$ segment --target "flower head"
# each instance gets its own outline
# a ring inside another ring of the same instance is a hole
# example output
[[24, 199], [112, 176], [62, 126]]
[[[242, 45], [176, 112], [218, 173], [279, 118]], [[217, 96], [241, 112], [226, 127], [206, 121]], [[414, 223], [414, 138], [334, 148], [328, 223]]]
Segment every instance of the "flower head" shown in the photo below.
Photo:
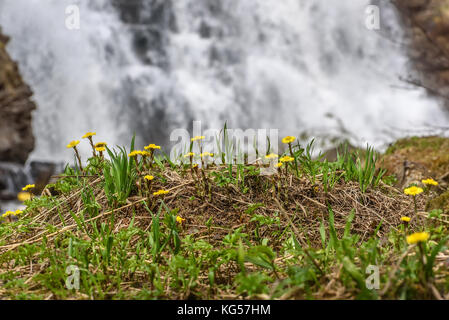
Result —
[[153, 193], [154, 196], [164, 195], [169, 193], [169, 191], [161, 189], [162, 190], [158, 190], [158, 191]]
[[7, 211], [1, 216], [5, 218], [6, 218], [6, 217], [15, 215], [15, 212], [13, 211]]
[[141, 154], [141, 151], [137, 150], [135, 150], [131, 152], [128, 154], [128, 157], [135, 157], [140, 154]]
[[35, 184], [30, 184], [26, 185], [26, 186], [22, 188], [22, 191], [27, 191], [31, 189], [35, 188]]
[[177, 222], [181, 224], [185, 221], [185, 219], [179, 216], [177, 216], [176, 219]]
[[17, 195], [17, 199], [22, 202], [27, 201], [25, 200], [30, 200], [31, 198], [31, 194], [28, 192], [19, 192]]
[[283, 166], [283, 164], [284, 163], [280, 162], [275, 165], [278, 169], [279, 168]]
[[272, 153], [267, 155], [264, 157], [267, 159], [275, 159], [279, 157], [277, 154]]
[[18, 210], [15, 211], [15, 214], [16, 216], [22, 214], [23, 212], [23, 211], [18, 209]]
[[95, 133], [97, 132], [87, 132], [86, 134], [82, 136], [83, 139], [91, 137], [97, 134]]
[[281, 163], [282, 162], [291, 162], [295, 160], [293, 157], [288, 156], [284, 156], [279, 159]]
[[287, 136], [282, 139], [282, 143], [287, 144], [289, 144], [295, 141], [296, 139], [295, 137], [291, 136]]
[[145, 150], [154, 149], [161, 149], [161, 147], [157, 145], [153, 144], [149, 144], [149, 145], [144, 147]]
[[422, 232], [418, 233], [415, 233], [411, 235], [407, 236], [407, 238], [406, 239], [408, 244], [414, 244], [420, 242], [424, 242], [428, 240], [430, 236], [430, 234], [426, 232]]
[[406, 222], [410, 222], [411, 218], [406, 216], [402, 216], [404, 217], [401, 217], [401, 221]]
[[77, 146], [80, 142], [79, 140], [73, 140], [75, 141], [71, 141], [66, 147], [70, 149], [71, 148], [73, 148]]
[[190, 152], [185, 155], [184, 156], [185, 158], [190, 157], [192, 157], [196, 154], [192, 152]]
[[407, 188], [404, 191], [405, 194], [408, 195], [415, 196], [423, 192], [424, 190], [422, 188], [414, 186]]
[[154, 176], [148, 175], [147, 174], [144, 178], [145, 180], [150, 181], [154, 179]]
[[95, 150], [99, 152], [103, 152], [107, 149], [104, 147], [95, 147]]
[[94, 145], [96, 147], [94, 148], [102, 147], [106, 147], [107, 145], [107, 143], [105, 142], [99, 142]]
[[431, 178], [423, 180], [422, 179], [422, 183], [426, 185], [430, 185], [437, 186], [438, 184], [438, 182]]
[[207, 156], [212, 157], [213, 155], [214, 154], [207, 152], [203, 152], [205, 153], [201, 153], [200, 156], [201, 158], [205, 157], [209, 157]]
[[205, 139], [205, 136], [196, 136], [193, 138], [191, 138], [192, 143], [194, 141], [202, 140]]

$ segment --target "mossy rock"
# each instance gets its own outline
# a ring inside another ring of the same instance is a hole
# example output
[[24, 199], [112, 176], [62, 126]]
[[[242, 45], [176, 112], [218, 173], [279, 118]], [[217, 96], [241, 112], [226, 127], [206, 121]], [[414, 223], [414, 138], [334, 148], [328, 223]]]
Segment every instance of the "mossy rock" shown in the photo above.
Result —
[[426, 207], [426, 211], [430, 211], [438, 209], [444, 210], [442, 211], [446, 213], [449, 212], [449, 191], [447, 191], [432, 199], [427, 203]]
[[435, 136], [431, 136], [427, 137], [413, 137], [401, 139], [397, 141], [389, 147], [381, 159], [379, 165], [387, 169], [387, 174], [394, 174], [400, 179], [406, 162], [413, 163], [418, 167], [426, 168], [421, 171], [428, 171], [430, 176], [435, 179], [443, 178], [449, 171], [449, 139], [447, 138]]

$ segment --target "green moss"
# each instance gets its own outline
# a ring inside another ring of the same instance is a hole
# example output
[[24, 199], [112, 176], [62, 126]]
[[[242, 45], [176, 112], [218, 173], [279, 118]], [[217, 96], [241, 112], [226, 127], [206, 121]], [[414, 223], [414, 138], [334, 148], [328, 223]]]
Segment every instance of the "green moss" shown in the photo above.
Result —
[[385, 154], [392, 154], [396, 151], [402, 149], [410, 148], [427, 149], [431, 149], [436, 151], [440, 149], [444, 143], [449, 140], [446, 138], [434, 136], [426, 137], [419, 137], [415, 136], [413, 137], [400, 139], [388, 148]]

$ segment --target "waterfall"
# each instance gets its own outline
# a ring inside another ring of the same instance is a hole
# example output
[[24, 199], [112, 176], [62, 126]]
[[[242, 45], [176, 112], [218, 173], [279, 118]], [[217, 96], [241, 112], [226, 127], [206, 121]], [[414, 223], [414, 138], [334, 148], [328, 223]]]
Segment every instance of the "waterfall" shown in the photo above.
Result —
[[[34, 91], [38, 109], [34, 115], [34, 130], [38, 143], [32, 158], [69, 160], [72, 154], [63, 148], [69, 141], [79, 137], [87, 131], [97, 131], [98, 139], [127, 146], [134, 131], [139, 144], [154, 142], [165, 144], [171, 130], [191, 126], [193, 120], [201, 120], [204, 127], [219, 128], [227, 121], [230, 128], [280, 128], [280, 134], [299, 135], [304, 133], [315, 135], [343, 136], [360, 145], [367, 143], [380, 147], [400, 136], [406, 130], [446, 126], [449, 120], [437, 101], [428, 98], [422, 89], [408, 87], [398, 79], [410, 73], [402, 31], [392, 8], [384, 1], [380, 1], [382, 22], [380, 31], [369, 31], [365, 26], [367, 0], [219, 0], [215, 1], [199, 0], [110, 0], [3, 0], [0, 4], [0, 24], [12, 40], [8, 47], [9, 52], [18, 61], [22, 74]], [[80, 7], [81, 29], [71, 31], [65, 27], [65, 7], [75, 3]]]

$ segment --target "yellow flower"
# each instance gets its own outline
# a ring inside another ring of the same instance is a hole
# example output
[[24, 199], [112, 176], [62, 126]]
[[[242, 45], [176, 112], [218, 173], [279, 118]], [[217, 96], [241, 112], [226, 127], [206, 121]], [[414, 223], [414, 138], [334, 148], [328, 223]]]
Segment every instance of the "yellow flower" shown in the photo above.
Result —
[[65, 147], [69, 148], [73, 148], [79, 144], [80, 142], [79, 140], [76, 140], [72, 141]]
[[195, 154], [192, 152], [190, 152], [185, 155], [184, 156], [185, 158], [189, 157], [193, 157]]
[[23, 211], [18, 209], [18, 210], [15, 211], [15, 215], [19, 215], [23, 213]]
[[177, 216], [176, 219], [177, 222], [181, 224], [185, 221], [185, 219], [179, 216]]
[[206, 153], [201, 153], [200, 156], [201, 158], [209, 156], [210, 157], [211, 157], [214, 155], [208, 152], [204, 152]]
[[150, 175], [146, 175], [144, 178], [145, 180], [150, 181], [154, 179], [154, 177]]
[[144, 157], [150, 156], [150, 153], [146, 151], [140, 151], [139, 154]]
[[104, 147], [95, 147], [95, 150], [101, 152], [103, 152], [107, 149]]
[[278, 158], [278, 155], [276, 154], [271, 153], [271, 154], [266, 155], [265, 158], [268, 159], [274, 159]]
[[91, 137], [97, 134], [95, 133], [97, 132], [87, 132], [86, 134], [82, 136], [83, 139]]
[[424, 242], [428, 240], [430, 236], [429, 233], [425, 232], [421, 232], [419, 233], [415, 233], [411, 235], [407, 236], [407, 238], [406, 239], [408, 244], [414, 244], [420, 242]]
[[201, 140], [205, 139], [205, 136], [196, 136], [193, 138], [191, 138], [192, 143], [194, 141]]
[[99, 142], [94, 145], [96, 148], [99, 147], [106, 147], [107, 145], [107, 143], [105, 142]]
[[412, 187], [406, 188], [404, 191], [404, 192], [406, 195], [410, 195], [415, 196], [423, 192], [423, 189], [419, 187], [413, 186]]
[[137, 150], [135, 150], [131, 152], [127, 155], [130, 157], [135, 157], [140, 154], [141, 154], [141, 151]]
[[164, 195], [169, 193], [169, 191], [161, 189], [161, 190], [158, 191], [153, 193], [154, 196]]
[[5, 218], [6, 218], [6, 217], [15, 215], [15, 212], [11, 211], [7, 211], [1, 216]]
[[402, 218], [401, 216], [401, 221], [406, 222], [410, 222], [411, 218], [409, 217], [403, 216]]
[[291, 162], [295, 160], [293, 157], [288, 156], [284, 156], [280, 158], [280, 162]]
[[154, 149], [161, 149], [161, 147], [157, 145], [153, 144], [149, 144], [149, 145], [144, 147], [145, 150]]
[[25, 200], [30, 200], [31, 198], [31, 194], [28, 192], [19, 192], [17, 195], [17, 199], [22, 202], [27, 201]]
[[295, 137], [291, 136], [287, 136], [282, 139], [282, 143], [287, 144], [294, 142], [296, 139]]
[[284, 163], [280, 162], [275, 165], [278, 169], [279, 168], [283, 166], [283, 164]]
[[35, 184], [30, 184], [26, 185], [26, 186], [22, 188], [22, 191], [29, 191], [27, 190], [35, 188]]
[[431, 178], [424, 180], [422, 180], [422, 182], [423, 184], [428, 185], [432, 185], [437, 186], [438, 184], [438, 182]]
[[197, 165], [196, 163], [191, 166], [194, 168], [198, 167], [198, 163]]

